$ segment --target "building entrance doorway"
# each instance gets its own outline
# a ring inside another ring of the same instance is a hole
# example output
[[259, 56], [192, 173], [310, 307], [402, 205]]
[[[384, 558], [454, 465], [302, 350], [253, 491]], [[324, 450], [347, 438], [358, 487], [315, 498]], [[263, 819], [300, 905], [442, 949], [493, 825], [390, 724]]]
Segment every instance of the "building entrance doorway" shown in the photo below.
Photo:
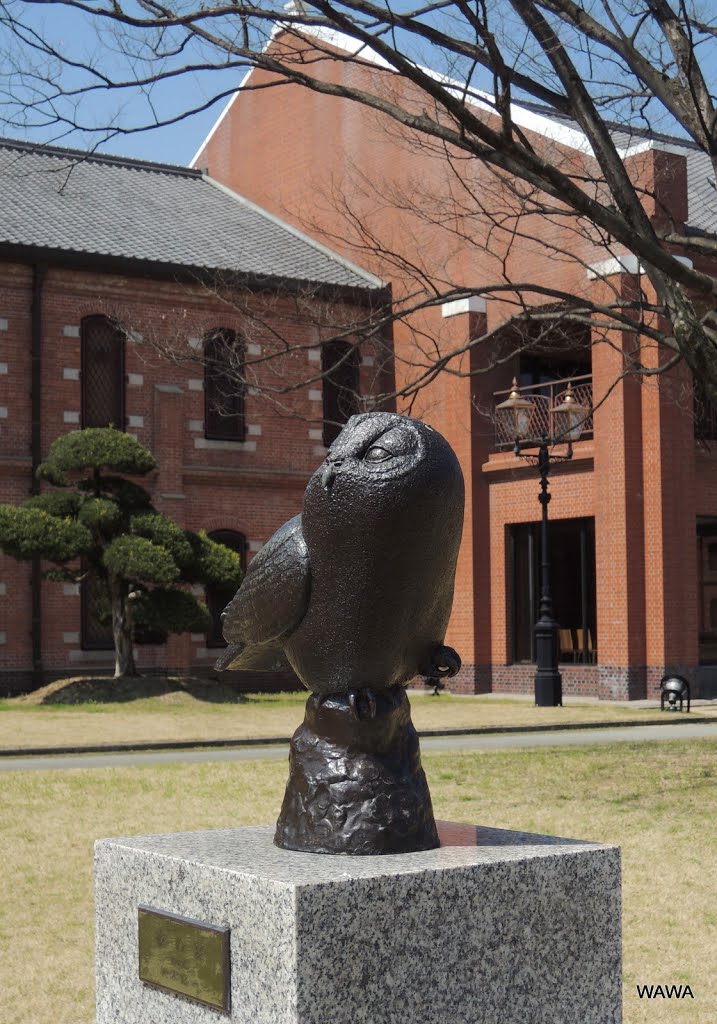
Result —
[[[552, 520], [549, 525], [550, 533], [551, 562], [550, 567], [554, 617], [559, 627], [559, 658], [564, 663], [595, 663], [597, 658], [594, 518], [581, 518], [569, 520]], [[534, 625], [537, 620], [540, 596], [540, 523], [513, 524], [509, 529], [510, 564], [509, 569], [511, 660], [515, 663], [535, 661]]]

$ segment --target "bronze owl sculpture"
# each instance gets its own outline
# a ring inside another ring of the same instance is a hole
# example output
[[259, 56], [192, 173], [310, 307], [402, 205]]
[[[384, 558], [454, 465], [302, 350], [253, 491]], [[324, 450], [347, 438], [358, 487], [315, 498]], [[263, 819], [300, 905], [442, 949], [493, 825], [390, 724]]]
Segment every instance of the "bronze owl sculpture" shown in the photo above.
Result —
[[348, 422], [306, 488], [302, 513], [281, 527], [255, 557], [240, 588], [224, 613], [224, 636], [230, 645], [216, 667], [236, 669], [277, 669], [286, 659], [308, 690], [324, 694], [393, 687], [421, 674], [430, 675], [438, 663], [454, 668], [455, 656], [442, 647], [452, 604], [456, 563], [462, 530], [464, 489], [460, 464], [442, 435], [419, 421], [381, 411], [354, 416]]
[[404, 684], [414, 676], [452, 676], [461, 665], [457, 653], [443, 644], [451, 609], [463, 517], [464, 487], [460, 465], [450, 446], [438, 432], [419, 421], [389, 412], [358, 414], [349, 420], [306, 487], [302, 512], [280, 528], [254, 558], [238, 591], [224, 612], [224, 634], [229, 646], [216, 667], [244, 670], [276, 670], [288, 664], [313, 695], [307, 702], [305, 722], [292, 739], [290, 778], [274, 842], [286, 848], [328, 853], [391, 853], [433, 848], [438, 840]]

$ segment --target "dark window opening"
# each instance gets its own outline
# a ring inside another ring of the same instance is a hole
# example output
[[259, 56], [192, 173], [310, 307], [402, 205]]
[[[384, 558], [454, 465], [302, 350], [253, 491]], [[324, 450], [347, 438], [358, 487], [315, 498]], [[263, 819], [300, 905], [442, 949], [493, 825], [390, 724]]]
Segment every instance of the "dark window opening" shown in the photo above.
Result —
[[717, 410], [708, 397], [700, 381], [693, 378], [693, 401], [694, 437], [699, 441], [717, 441]]
[[205, 436], [209, 439], [237, 441], [243, 441], [245, 437], [245, 417], [244, 342], [236, 332], [222, 328], [211, 332], [205, 340], [204, 355]]
[[[207, 637], [207, 647], [227, 647], [226, 642], [223, 637], [221, 615], [229, 601], [234, 597], [234, 590], [227, 590], [217, 587], [206, 587], [206, 594], [207, 607], [212, 617], [212, 628]], [[240, 557], [242, 572], [246, 567], [246, 555], [247, 543], [244, 535], [233, 530], [218, 530], [209, 534], [210, 539], [224, 545], [237, 553]]]
[[[110, 598], [107, 583], [94, 574], [85, 576], [80, 585], [81, 611], [81, 649], [100, 651], [114, 649]], [[84, 564], [81, 571], [86, 572]]]
[[[560, 660], [564, 662], [594, 663], [597, 657], [594, 518], [557, 520], [549, 522], [551, 556], [550, 573], [554, 617], [558, 624]], [[539, 614], [540, 592], [540, 523], [527, 523], [509, 526], [509, 590], [511, 602], [511, 660], [515, 662], [535, 662], [534, 626]]]
[[359, 353], [355, 345], [339, 340], [333, 340], [322, 345], [323, 407], [323, 443], [328, 448], [341, 431], [344, 424], [359, 411]]
[[81, 325], [81, 426], [85, 428], [114, 426], [118, 430], [125, 430], [125, 336], [121, 329], [107, 317], [98, 315], [84, 318]]
[[697, 561], [699, 614], [698, 655], [700, 664], [717, 664], [717, 519], [707, 518], [699, 518], [697, 526]]

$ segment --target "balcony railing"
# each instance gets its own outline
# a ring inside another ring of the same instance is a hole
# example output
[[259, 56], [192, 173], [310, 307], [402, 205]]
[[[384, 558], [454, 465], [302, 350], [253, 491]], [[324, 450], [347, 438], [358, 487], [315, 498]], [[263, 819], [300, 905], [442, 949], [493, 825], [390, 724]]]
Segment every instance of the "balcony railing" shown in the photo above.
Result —
[[[562, 402], [569, 384], [572, 386], [572, 393], [576, 403], [592, 410], [583, 423], [580, 439], [592, 438], [593, 434], [592, 400], [593, 394], [591, 373], [537, 385], [531, 385], [515, 389], [509, 388], [494, 393], [494, 406], [506, 400], [513, 390], [517, 390], [521, 398], [528, 398], [533, 404], [529, 429], [529, 436], [536, 439], [554, 437], [557, 430], [553, 414], [554, 408]], [[495, 426], [496, 431], [495, 444], [499, 448], [512, 448], [516, 440], [515, 436], [507, 436], [505, 426], [496, 417]]]

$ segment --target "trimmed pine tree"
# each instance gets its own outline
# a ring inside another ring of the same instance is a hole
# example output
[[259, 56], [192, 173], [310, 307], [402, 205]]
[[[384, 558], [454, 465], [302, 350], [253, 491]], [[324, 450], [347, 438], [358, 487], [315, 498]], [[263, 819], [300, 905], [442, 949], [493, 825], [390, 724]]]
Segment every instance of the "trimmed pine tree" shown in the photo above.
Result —
[[127, 477], [144, 477], [157, 466], [153, 455], [140, 443], [125, 433], [109, 427], [72, 431], [53, 442], [46, 461], [38, 468], [38, 476], [53, 488], [31, 498], [21, 506], [0, 505], [0, 550], [19, 560], [41, 559], [52, 564], [43, 575], [55, 581], [78, 582], [92, 575], [96, 593], [106, 597], [106, 620], [111, 622], [115, 653], [115, 677], [138, 675], [133, 654], [133, 642], [163, 641], [169, 633], [208, 632], [212, 621], [206, 606], [184, 587], [195, 583], [226, 591], [228, 601], [242, 581], [239, 556], [230, 549], [211, 540], [205, 533], [185, 531], [165, 515], [157, 512], [146, 489]]

